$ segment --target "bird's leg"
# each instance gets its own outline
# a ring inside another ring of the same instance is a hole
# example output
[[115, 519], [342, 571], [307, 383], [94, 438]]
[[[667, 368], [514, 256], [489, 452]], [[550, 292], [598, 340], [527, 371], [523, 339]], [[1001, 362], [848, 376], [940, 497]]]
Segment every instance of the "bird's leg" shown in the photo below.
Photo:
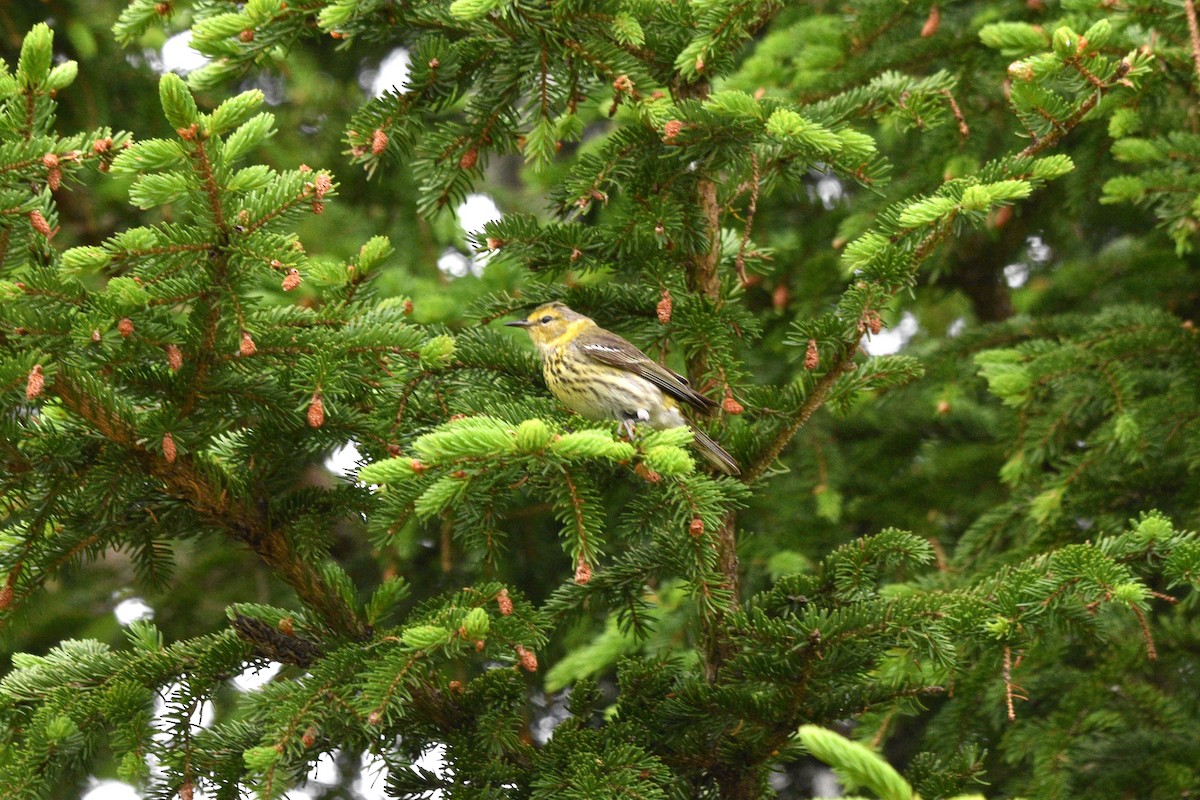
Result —
[[636, 437], [635, 426], [637, 422], [648, 422], [650, 417], [649, 412], [645, 409], [638, 409], [636, 411], [623, 415], [620, 421], [620, 426], [626, 437], [630, 442], [635, 441]]

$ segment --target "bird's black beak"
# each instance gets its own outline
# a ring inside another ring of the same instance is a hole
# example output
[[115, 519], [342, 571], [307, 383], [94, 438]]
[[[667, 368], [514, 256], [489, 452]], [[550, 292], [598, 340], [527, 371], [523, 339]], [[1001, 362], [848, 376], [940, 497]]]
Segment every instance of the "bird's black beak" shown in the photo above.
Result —
[[533, 323], [527, 320], [517, 320], [504, 323], [504, 325], [510, 327], [529, 328]]

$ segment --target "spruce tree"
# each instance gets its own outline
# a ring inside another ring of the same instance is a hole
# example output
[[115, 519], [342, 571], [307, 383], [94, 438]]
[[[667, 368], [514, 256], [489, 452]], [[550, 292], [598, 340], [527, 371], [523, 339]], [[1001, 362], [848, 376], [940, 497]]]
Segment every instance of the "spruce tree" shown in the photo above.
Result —
[[[0, 481], [0, 624], [24, 646], [0, 680], [0, 797], [74, 796], [80, 777], [109, 767], [152, 797], [283, 797], [323, 755], [382, 758], [391, 797], [772, 797], [771, 775], [813, 756], [880, 798], [995, 794], [1181, 797], [1198, 783], [1193, 604], [1200, 557], [1196, 535], [1194, 280], [1186, 273], [1195, 232], [1192, 109], [1200, 52], [1193, 4], [1122, 7], [863, 2], [848, 10], [731, 0], [201, 2], [194, 6], [133, 0], [112, 30], [129, 47], [180, 14], [208, 65], [158, 82], [164, 133], [58, 130], [54, 120], [78, 67], [55, 59], [52, 29], [33, 26], [14, 65], [0, 64], [0, 393], [3, 459]], [[494, 322], [550, 299], [564, 300], [676, 368], [723, 407], [699, 423], [742, 463], [741, 479], [712, 475], [693, 457], [686, 428], [624, 437], [616, 424], [589, 423], [550, 399], [531, 349]], [[397, 268], [429, 273], [412, 242], [305, 240], [302, 225], [345, 200], [335, 172], [369, 193], [400, 179], [417, 187], [414, 214], [438, 226], [496, 166], [524, 161], [521, 205], [470, 242], [485, 275], [474, 282], [395, 293]], [[347, 163], [309, 167], [267, 155], [277, 124], [260, 91], [229, 88], [300, 53], [332, 60], [387, 43], [409, 48], [408, 81], [343, 119]], [[126, 558], [140, 588], [199, 607], [163, 626], [135, 621], [117, 642], [103, 636], [19, 641], [43, 602], [112, 590], [100, 567]], [[138, 221], [95, 242], [60, 247], [58, 203], [85, 176], [91, 186], [122, 180]], [[1060, 249], [1051, 286], [1012, 296], [1001, 278], [1038, 234]], [[903, 309], [963, 334], [920, 339], [904, 356], [864, 350]], [[311, 466], [350, 441], [364, 458], [351, 480], [313, 480]], [[1144, 265], [1168, 278], [1109, 287], [1080, 274], [1097, 264], [1115, 276]], [[267, 686], [232, 696], [230, 676], [274, 661], [284, 668]], [[546, 692], [560, 692], [567, 714], [549, 736], [534, 733]], [[832, 726], [884, 751], [906, 771], [827, 730]], [[441, 747], [444, 770], [413, 766]]]

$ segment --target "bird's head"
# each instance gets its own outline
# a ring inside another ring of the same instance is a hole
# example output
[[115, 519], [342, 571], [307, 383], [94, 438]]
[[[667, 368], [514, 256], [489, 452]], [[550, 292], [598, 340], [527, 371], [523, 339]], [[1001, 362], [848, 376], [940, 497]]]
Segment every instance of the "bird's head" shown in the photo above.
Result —
[[589, 318], [571, 309], [561, 302], [552, 302], [540, 306], [532, 311], [525, 319], [505, 323], [506, 326], [525, 328], [536, 346], [541, 350], [551, 347], [556, 340], [567, 334], [574, 328], [580, 328], [584, 326], [575, 323], [594, 324]]

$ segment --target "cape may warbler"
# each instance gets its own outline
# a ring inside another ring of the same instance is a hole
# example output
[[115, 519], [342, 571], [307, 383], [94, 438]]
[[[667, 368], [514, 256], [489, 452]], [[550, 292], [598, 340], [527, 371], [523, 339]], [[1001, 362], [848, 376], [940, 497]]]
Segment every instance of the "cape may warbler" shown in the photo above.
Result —
[[[545, 380], [552, 394], [572, 410], [592, 420], [616, 419], [631, 433], [634, 423], [644, 422], [657, 430], [688, 425], [680, 409], [681, 402], [701, 411], [711, 411], [717, 404], [692, 389], [684, 377], [658, 364], [620, 336], [601, 328], [591, 319], [557, 301], [537, 307], [526, 319], [505, 324], [527, 330], [541, 355]], [[738, 465], [730, 455], [702, 431], [693, 428], [694, 443], [701, 454], [725, 474], [739, 474]]]

